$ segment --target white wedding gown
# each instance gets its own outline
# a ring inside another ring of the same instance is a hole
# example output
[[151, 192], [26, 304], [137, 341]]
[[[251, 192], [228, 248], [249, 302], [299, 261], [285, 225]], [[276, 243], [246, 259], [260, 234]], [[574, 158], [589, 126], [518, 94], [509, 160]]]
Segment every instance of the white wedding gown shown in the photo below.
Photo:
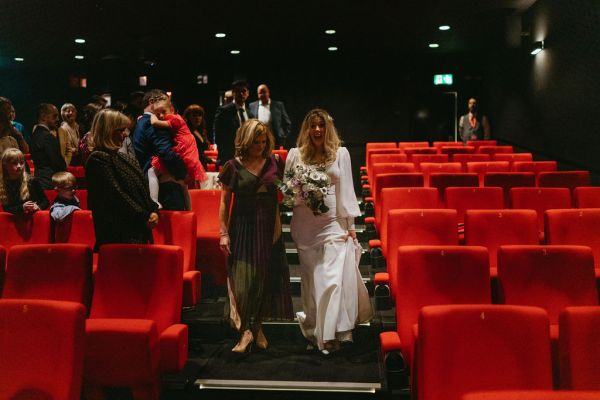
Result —
[[[354, 218], [360, 214], [352, 180], [352, 173], [349, 153], [345, 147], [340, 147], [337, 152], [335, 161], [328, 167], [327, 172], [331, 180], [331, 184], [324, 202], [329, 208], [329, 212], [317, 216], [299, 200], [296, 201], [291, 222], [291, 235], [297, 247], [300, 261], [302, 312], [296, 313], [303, 336], [322, 351], [325, 342], [333, 340], [344, 341], [352, 341], [352, 331], [356, 324], [370, 319], [373, 313], [368, 293], [358, 268], [361, 252], [361, 248], [358, 242], [347, 236], [348, 227], [354, 228]], [[302, 162], [299, 151], [294, 147], [289, 153], [286, 162], [286, 171]]]

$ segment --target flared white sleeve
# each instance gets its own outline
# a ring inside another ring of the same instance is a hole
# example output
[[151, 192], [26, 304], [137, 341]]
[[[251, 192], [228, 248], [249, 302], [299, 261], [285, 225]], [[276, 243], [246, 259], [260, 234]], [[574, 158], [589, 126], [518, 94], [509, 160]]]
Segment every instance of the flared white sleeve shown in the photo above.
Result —
[[336, 193], [337, 213], [339, 217], [346, 220], [346, 229], [355, 230], [354, 218], [360, 216], [360, 211], [355, 193], [352, 175], [352, 170], [350, 156], [348, 150], [344, 147], [339, 147], [337, 154], [340, 172], [340, 176]]
[[287, 171], [293, 168], [297, 162], [298, 152], [297, 148], [294, 148], [290, 149], [287, 155], [286, 160], [284, 172], [284, 182], [286, 178], [285, 178]]

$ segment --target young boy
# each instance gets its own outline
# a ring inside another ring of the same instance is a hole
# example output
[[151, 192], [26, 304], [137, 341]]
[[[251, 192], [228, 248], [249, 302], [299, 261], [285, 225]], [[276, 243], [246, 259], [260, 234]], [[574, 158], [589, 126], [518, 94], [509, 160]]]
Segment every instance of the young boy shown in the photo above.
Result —
[[75, 176], [69, 172], [62, 171], [55, 173], [52, 177], [52, 183], [57, 193], [57, 195], [50, 208], [51, 217], [55, 222], [60, 222], [67, 218], [70, 214], [77, 210], [80, 210], [80, 200], [74, 195], [77, 188]]

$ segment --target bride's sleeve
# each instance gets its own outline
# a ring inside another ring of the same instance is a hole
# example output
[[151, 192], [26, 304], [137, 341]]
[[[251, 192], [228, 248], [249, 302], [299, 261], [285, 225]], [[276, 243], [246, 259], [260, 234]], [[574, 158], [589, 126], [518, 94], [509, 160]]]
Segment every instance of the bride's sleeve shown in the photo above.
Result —
[[297, 148], [293, 148], [289, 150], [286, 160], [284, 171], [284, 178], [287, 172], [287, 171], [291, 169], [295, 165], [297, 154]]
[[347, 229], [353, 230], [355, 228], [354, 221], [355, 217], [360, 216], [360, 211], [355, 193], [355, 191], [352, 176], [352, 170], [350, 156], [346, 148], [345, 147], [341, 147], [338, 152], [340, 173], [340, 177], [337, 190], [336, 189], [337, 210], [338, 216], [346, 219], [347, 225]]

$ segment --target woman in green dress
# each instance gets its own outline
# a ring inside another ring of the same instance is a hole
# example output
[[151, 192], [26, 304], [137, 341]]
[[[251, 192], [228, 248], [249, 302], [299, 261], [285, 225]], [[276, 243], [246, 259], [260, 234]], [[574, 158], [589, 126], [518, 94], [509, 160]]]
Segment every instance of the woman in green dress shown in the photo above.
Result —
[[[255, 119], [247, 120], [238, 130], [235, 139], [235, 157], [225, 163], [219, 178], [223, 186], [220, 211], [221, 232], [220, 245], [223, 252], [228, 255], [228, 283], [230, 306], [230, 316], [232, 323], [240, 333], [240, 339], [232, 351], [238, 353], [246, 352], [254, 341], [260, 349], [267, 349], [268, 343], [262, 328], [262, 322], [265, 318], [292, 319], [292, 308], [289, 281], [289, 273], [281, 231], [276, 182], [282, 179], [284, 162], [271, 153], [275, 141], [267, 125]], [[233, 193], [233, 207], [230, 207]]]

